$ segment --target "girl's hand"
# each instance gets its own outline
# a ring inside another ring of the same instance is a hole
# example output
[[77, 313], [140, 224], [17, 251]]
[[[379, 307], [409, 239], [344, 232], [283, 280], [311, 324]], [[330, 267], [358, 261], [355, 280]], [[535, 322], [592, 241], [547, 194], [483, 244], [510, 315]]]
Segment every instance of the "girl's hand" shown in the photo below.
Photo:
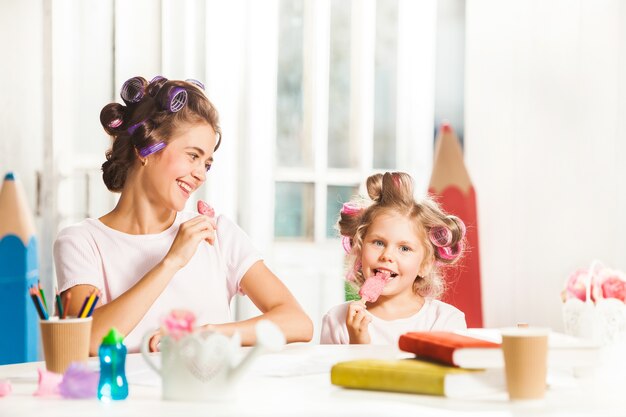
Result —
[[366, 305], [361, 301], [355, 301], [349, 304], [346, 319], [346, 323], [350, 340], [350, 344], [369, 344], [371, 340], [369, 333], [368, 326], [372, 319], [370, 315], [366, 311]]
[[162, 335], [160, 330], [154, 333], [151, 337], [149, 341], [149, 351], [152, 352], [158, 352], [159, 350], [159, 345]]
[[200, 243], [204, 240], [211, 244], [215, 242], [215, 220], [204, 215], [201, 215], [182, 223], [179, 228], [178, 232], [164, 260], [168, 260], [178, 269], [183, 268], [195, 253]]

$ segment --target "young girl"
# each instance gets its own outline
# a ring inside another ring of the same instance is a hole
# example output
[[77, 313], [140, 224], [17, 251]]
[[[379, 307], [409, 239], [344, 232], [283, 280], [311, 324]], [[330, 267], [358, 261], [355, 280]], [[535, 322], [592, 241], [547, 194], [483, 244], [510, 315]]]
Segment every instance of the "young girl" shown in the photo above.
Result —
[[322, 344], [397, 344], [400, 335], [409, 331], [450, 330], [467, 328], [463, 312], [450, 305], [436, 299], [443, 291], [443, 281], [438, 270], [441, 265], [454, 263], [462, 253], [465, 229], [461, 220], [454, 216], [444, 214], [433, 201], [427, 200], [416, 202], [413, 196], [413, 184], [411, 176], [404, 173], [386, 173], [370, 176], [367, 180], [367, 191], [371, 200], [355, 199], [343, 206], [338, 225], [347, 252], [349, 268], [348, 279], [360, 288], [362, 300], [339, 305], [331, 309], [324, 317], [321, 338]]
[[[100, 302], [92, 315], [91, 353], [95, 354], [104, 334], [113, 326], [126, 336], [125, 342], [130, 351], [137, 351], [143, 335], [158, 328], [161, 320], [170, 310], [183, 308], [196, 313], [197, 322], [226, 333], [239, 332], [245, 345], [255, 343], [254, 324], [262, 318], [270, 319], [280, 327], [288, 341], [309, 341], [312, 335], [312, 323], [283, 283], [269, 270], [245, 233], [225, 216], [213, 216], [210, 209], [204, 209], [202, 214], [182, 211], [188, 199], [204, 182], [213, 161], [213, 153], [222, 144], [217, 112], [204, 94], [202, 84], [195, 80], [173, 81], [158, 76], [149, 82], [137, 76], [123, 85], [121, 95], [125, 105], [111, 102], [102, 109], [100, 119], [105, 131], [112, 136], [113, 143], [102, 166], [104, 183], [110, 191], [122, 193], [113, 211], [97, 219], [87, 219], [60, 232], [54, 246], [54, 257], [59, 287], [65, 301], [71, 293], [68, 315], [77, 315], [86, 296], [96, 289], [101, 291]], [[263, 314], [244, 322], [231, 323], [229, 303], [236, 293], [247, 294]], [[159, 338], [157, 332], [150, 342], [150, 348], [155, 351]]]

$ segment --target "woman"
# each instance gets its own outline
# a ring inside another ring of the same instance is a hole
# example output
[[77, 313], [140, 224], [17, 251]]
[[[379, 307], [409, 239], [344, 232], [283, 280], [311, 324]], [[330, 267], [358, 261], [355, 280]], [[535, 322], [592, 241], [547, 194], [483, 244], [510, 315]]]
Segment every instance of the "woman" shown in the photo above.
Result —
[[[269, 319], [280, 327], [288, 342], [307, 341], [312, 338], [312, 323], [283, 283], [268, 269], [244, 232], [225, 216], [212, 217], [182, 211], [189, 197], [203, 184], [221, 140], [217, 111], [204, 94], [202, 84], [194, 80], [171, 81], [159, 76], [149, 82], [137, 76], [123, 84], [121, 95], [126, 105], [111, 103], [104, 107], [100, 116], [103, 127], [114, 139], [102, 166], [104, 182], [109, 190], [122, 193], [113, 211], [97, 219], [87, 219], [60, 232], [54, 246], [54, 255], [59, 287], [64, 301], [69, 297], [68, 315], [77, 315], [86, 297], [96, 290], [101, 292], [100, 304], [93, 313], [90, 353], [96, 354], [102, 337], [113, 326], [126, 336], [125, 342], [130, 351], [137, 351], [144, 334], [157, 328], [164, 315], [175, 309], [190, 309], [205, 327], [229, 334], [238, 330], [244, 344], [255, 344], [254, 324], [261, 319]], [[237, 292], [248, 295], [261, 312], [260, 316], [240, 322], [231, 323], [229, 302]], [[158, 331], [150, 342], [150, 350], [157, 350]]]

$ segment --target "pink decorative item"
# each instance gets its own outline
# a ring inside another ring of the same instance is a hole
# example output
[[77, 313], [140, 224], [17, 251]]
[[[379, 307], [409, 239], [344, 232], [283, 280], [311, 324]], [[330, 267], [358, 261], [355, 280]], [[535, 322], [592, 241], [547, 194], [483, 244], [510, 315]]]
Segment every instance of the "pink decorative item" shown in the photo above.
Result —
[[362, 209], [362, 208], [353, 203], [347, 202], [349, 203], [345, 203], [342, 205], [341, 214], [345, 214], [349, 216], [355, 215], [360, 213]]
[[38, 389], [32, 394], [35, 396], [47, 397], [58, 396], [59, 394], [59, 385], [63, 379], [63, 375], [47, 371], [47, 370], [39, 368], [38, 370]]
[[562, 292], [564, 325], [565, 333], [590, 340], [602, 346], [620, 343], [626, 344], [626, 276], [623, 272], [605, 267], [601, 262], [594, 260], [588, 269], [578, 269], [568, 277], [565, 287]]
[[390, 277], [390, 273], [386, 271], [378, 272], [374, 275], [366, 279], [366, 280], [359, 290], [359, 294], [364, 302], [374, 302], [378, 299], [382, 292], [386, 283]]
[[583, 268], [579, 268], [570, 275], [567, 280], [565, 288], [562, 294], [563, 301], [572, 298], [576, 298], [582, 301], [586, 301], [586, 287], [587, 289], [586, 281], [588, 278], [589, 273], [587, 269]]
[[590, 269], [580, 268], [575, 271], [568, 277], [565, 288], [562, 293], [563, 301], [573, 298], [583, 301], [587, 301], [587, 292], [590, 296], [590, 301], [595, 302], [604, 299], [616, 299], [626, 303], [626, 274], [620, 271], [611, 269], [603, 266], [599, 262], [595, 262]]
[[186, 310], [172, 310], [169, 315], [164, 318], [162, 326], [166, 334], [175, 340], [179, 340], [183, 337], [193, 332], [194, 325], [196, 318], [194, 313]]
[[9, 396], [12, 392], [12, 386], [9, 380], [0, 380], [0, 397]]
[[71, 398], [75, 399], [86, 398], [97, 398], [97, 393], [100, 373], [95, 371], [90, 370], [85, 366], [79, 363], [71, 363], [63, 377], [62, 381], [59, 386], [59, 393], [65, 398]]
[[205, 202], [201, 200], [199, 200], [197, 204], [197, 209], [199, 213], [203, 215], [207, 215], [209, 217], [215, 217], [215, 212], [213, 208]]

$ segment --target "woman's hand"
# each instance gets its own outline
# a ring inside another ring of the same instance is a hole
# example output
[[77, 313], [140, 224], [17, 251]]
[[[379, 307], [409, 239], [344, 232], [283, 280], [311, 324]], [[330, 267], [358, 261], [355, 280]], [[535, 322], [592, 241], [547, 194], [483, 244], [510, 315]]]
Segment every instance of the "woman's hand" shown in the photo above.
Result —
[[160, 330], [158, 330], [150, 337], [149, 342], [149, 351], [152, 352], [158, 352], [159, 350], [159, 345], [162, 335]]
[[372, 320], [371, 316], [367, 313], [365, 304], [361, 301], [355, 301], [349, 304], [346, 319], [346, 323], [350, 340], [350, 344], [369, 344], [371, 341], [368, 328], [369, 324]]
[[215, 219], [209, 217], [205, 215], [200, 215], [181, 224], [177, 234], [169, 250], [163, 261], [168, 261], [173, 264], [176, 268], [181, 269], [186, 265], [195, 253], [199, 245], [203, 240], [208, 242], [209, 244], [213, 244], [215, 240], [215, 232], [216, 228]]

